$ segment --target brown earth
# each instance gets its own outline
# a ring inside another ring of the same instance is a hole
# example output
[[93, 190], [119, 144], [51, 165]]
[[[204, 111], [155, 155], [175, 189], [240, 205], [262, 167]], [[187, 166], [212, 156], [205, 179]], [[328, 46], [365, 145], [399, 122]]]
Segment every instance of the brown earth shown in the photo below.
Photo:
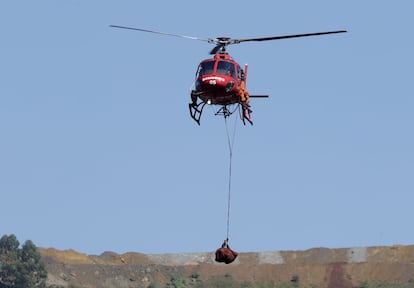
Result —
[[251, 285], [245, 287], [257, 287], [260, 283], [264, 287], [276, 287], [277, 284], [299, 282], [299, 287], [316, 287], [341, 288], [362, 287], [367, 283], [412, 283], [414, 279], [414, 246], [403, 246], [399, 245], [390, 247], [362, 247], [335, 249], [317, 248], [304, 251], [271, 251], [256, 253], [240, 253], [236, 261], [229, 265], [219, 264], [214, 261], [214, 253], [193, 253], [148, 255], [137, 253], [126, 253], [121, 255], [107, 251], [99, 256], [86, 255], [72, 250], [59, 251], [51, 248], [47, 249], [39, 248], [48, 272], [48, 284], [68, 287], [72, 285], [85, 288], [106, 287], [120, 288], [159, 287], [164, 287], [171, 279], [184, 278], [191, 282], [208, 283], [200, 287], [219, 287], [218, 282], [227, 287], [224, 282], [230, 278], [234, 281]]

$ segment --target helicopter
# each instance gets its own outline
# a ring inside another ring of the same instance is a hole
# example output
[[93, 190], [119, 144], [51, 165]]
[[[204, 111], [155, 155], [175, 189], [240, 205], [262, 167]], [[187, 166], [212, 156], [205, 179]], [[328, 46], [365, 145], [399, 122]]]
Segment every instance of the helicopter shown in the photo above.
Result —
[[[125, 29], [156, 34], [176, 37], [193, 40], [203, 41], [216, 46], [209, 52], [213, 57], [202, 61], [198, 66], [195, 79], [195, 88], [190, 92], [191, 101], [188, 105], [191, 117], [199, 126], [203, 110], [206, 105], [217, 105], [219, 108], [215, 115], [223, 115], [226, 119], [236, 111], [240, 111], [240, 117], [244, 124], [248, 121], [252, 126], [253, 123], [251, 115], [252, 111], [250, 103], [250, 98], [268, 98], [270, 95], [251, 95], [246, 88], [246, 83], [248, 68], [247, 64], [242, 68], [230, 55], [226, 50], [226, 46], [248, 42], [258, 42], [293, 38], [315, 36], [348, 32], [345, 30], [341, 30], [301, 34], [297, 34], [256, 38], [234, 39], [229, 37], [203, 38], [162, 32], [138, 28], [115, 25], [109, 25], [113, 28]], [[235, 109], [230, 108], [235, 105]]]

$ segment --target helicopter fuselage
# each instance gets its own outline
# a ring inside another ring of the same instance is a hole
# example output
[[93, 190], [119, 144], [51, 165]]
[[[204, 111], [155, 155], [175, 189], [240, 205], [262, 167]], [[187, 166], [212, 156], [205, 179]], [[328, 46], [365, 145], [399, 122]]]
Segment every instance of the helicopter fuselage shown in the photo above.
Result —
[[246, 120], [252, 124], [250, 113], [252, 112], [249, 103], [249, 93], [245, 88], [246, 84], [247, 64], [243, 70], [238, 63], [234, 61], [228, 53], [222, 52], [217, 54], [211, 59], [206, 59], [199, 64], [196, 75], [195, 84], [195, 90], [192, 90], [191, 95], [192, 103], [189, 104], [190, 114], [193, 119], [199, 124], [202, 111], [205, 105], [218, 105], [220, 107], [216, 115], [223, 115], [228, 118], [232, 113], [228, 106], [235, 104], [241, 107], [241, 117], [244, 124]]
[[215, 54], [214, 58], [205, 60], [201, 62], [196, 73], [195, 90], [198, 96], [202, 101], [212, 105], [230, 105], [248, 101], [248, 93], [245, 87], [246, 75], [246, 71], [242, 70], [239, 64], [233, 60], [229, 54], [225, 53]]

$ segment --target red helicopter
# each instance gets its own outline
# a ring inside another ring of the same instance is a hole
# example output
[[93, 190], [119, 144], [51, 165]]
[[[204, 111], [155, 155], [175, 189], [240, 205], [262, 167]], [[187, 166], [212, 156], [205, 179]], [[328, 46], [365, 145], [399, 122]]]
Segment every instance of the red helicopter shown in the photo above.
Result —
[[[200, 125], [200, 120], [205, 104], [221, 106], [215, 115], [222, 115], [226, 118], [238, 110], [244, 125], [246, 120], [252, 125], [250, 98], [266, 98], [270, 96], [266, 95], [251, 95], [246, 88], [246, 82], [248, 66], [245, 64], [244, 70], [226, 51], [227, 45], [238, 44], [244, 42], [277, 40], [282, 39], [315, 36], [348, 32], [344, 30], [291, 35], [264, 37], [260, 38], [234, 39], [228, 37], [208, 38], [203, 38], [181, 35], [130, 27], [114, 25], [110, 25], [110, 27], [146, 32], [207, 42], [216, 45], [209, 53], [215, 57], [202, 61], [199, 65], [196, 74], [195, 85], [195, 89], [191, 91], [191, 103], [189, 103], [190, 116]], [[236, 105], [235, 110], [229, 107]]]

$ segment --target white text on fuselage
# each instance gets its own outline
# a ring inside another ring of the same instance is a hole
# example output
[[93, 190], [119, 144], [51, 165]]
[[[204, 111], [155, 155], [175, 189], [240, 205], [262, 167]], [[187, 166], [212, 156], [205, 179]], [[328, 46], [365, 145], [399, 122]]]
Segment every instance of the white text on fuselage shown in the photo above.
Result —
[[208, 81], [210, 85], [214, 85], [218, 82], [225, 82], [225, 78], [221, 77], [213, 76], [210, 76], [202, 78], [202, 82], [204, 82]]

